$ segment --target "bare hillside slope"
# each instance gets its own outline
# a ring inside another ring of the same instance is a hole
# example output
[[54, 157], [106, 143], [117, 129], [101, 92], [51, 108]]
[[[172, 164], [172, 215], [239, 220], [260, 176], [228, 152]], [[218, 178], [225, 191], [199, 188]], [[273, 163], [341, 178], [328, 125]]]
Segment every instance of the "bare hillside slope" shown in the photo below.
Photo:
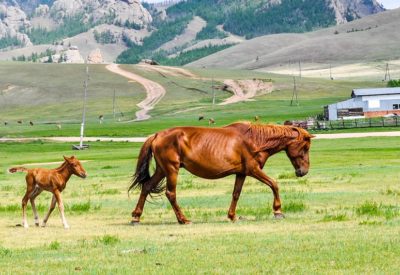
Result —
[[400, 35], [398, 31], [400, 26], [400, 8], [367, 17], [345, 24], [305, 34], [282, 34], [263, 36], [242, 43], [236, 46], [201, 59], [188, 65], [195, 67], [216, 67], [250, 69], [262, 69], [281, 66], [291, 61], [301, 61], [307, 63], [344, 64], [382, 60], [400, 59]]

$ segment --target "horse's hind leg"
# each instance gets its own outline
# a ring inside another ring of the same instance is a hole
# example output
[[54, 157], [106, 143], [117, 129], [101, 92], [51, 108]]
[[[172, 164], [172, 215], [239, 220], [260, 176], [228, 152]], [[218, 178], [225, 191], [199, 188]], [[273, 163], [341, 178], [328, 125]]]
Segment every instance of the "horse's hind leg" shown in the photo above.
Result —
[[236, 219], [236, 215], [235, 211], [236, 211], [237, 202], [240, 196], [242, 188], [243, 185], [245, 180], [245, 176], [240, 175], [236, 175], [234, 190], [232, 194], [232, 199], [230, 207], [228, 213], [228, 217], [231, 221], [235, 221]]
[[26, 228], [30, 227], [29, 226], [27, 221], [26, 210], [27, 204], [32, 193], [34, 189], [34, 185], [33, 183], [34, 181], [32, 177], [28, 174], [26, 177], [27, 189], [25, 194], [22, 200], [22, 214], [23, 218], [22, 225]]
[[183, 214], [177, 202], [176, 197], [176, 188], [178, 172], [179, 167], [173, 170], [174, 171], [167, 172], [167, 184], [166, 195], [171, 204], [176, 215], [177, 219], [180, 224], [189, 224], [191, 223]]
[[49, 210], [43, 221], [41, 226], [44, 227], [45, 227], [49, 218], [49, 217], [54, 209], [55, 209], [56, 203], [56, 198], [54, 194], [53, 195]]
[[279, 193], [279, 189], [277, 183], [272, 179], [267, 176], [261, 169], [257, 167], [257, 168], [254, 169], [252, 174], [250, 175], [253, 177], [259, 180], [270, 187], [273, 193], [274, 197], [273, 207], [274, 213], [275, 218], [282, 218], [285, 216], [282, 214], [281, 207], [281, 203]]
[[40, 187], [36, 186], [32, 193], [30, 197], [30, 200], [32, 208], [34, 214], [35, 224], [37, 226], [39, 226], [39, 218], [35, 204], [34, 199], [43, 191]]
[[155, 172], [148, 182], [143, 185], [139, 199], [135, 208], [133, 212], [132, 213], [132, 219], [131, 223], [136, 223], [140, 222], [140, 218], [142, 214], [146, 200], [147, 196], [150, 194], [151, 190], [159, 184], [165, 177], [161, 169], [157, 167]]

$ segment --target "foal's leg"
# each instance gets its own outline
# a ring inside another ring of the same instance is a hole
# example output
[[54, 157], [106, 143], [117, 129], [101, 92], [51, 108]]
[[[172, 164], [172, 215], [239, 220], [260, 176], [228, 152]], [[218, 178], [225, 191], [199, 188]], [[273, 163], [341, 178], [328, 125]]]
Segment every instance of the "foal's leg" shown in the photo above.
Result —
[[30, 227], [29, 226], [27, 221], [26, 212], [27, 203], [32, 193], [34, 188], [33, 180], [31, 177], [27, 176], [26, 179], [27, 185], [27, 189], [25, 194], [22, 200], [22, 212], [23, 220], [22, 225], [26, 228]]
[[244, 183], [245, 179], [245, 176], [241, 175], [236, 175], [234, 190], [232, 194], [232, 199], [230, 207], [228, 213], [228, 217], [231, 221], [235, 221], [237, 220], [235, 210], [236, 212], [236, 209], [237, 203], [241, 193], [242, 187]]
[[52, 212], [55, 208], [56, 202], [56, 198], [54, 194], [53, 195], [49, 210], [43, 221], [41, 226], [44, 227], [45, 227], [50, 215], [51, 215]]
[[60, 191], [56, 189], [54, 192], [54, 194], [56, 198], [60, 212], [61, 217], [62, 221], [63, 224], [65, 229], [69, 229], [69, 226], [65, 217], [64, 211], [64, 207]]
[[35, 204], [34, 199], [43, 191], [40, 187], [36, 186], [32, 193], [30, 197], [30, 200], [32, 208], [34, 214], [35, 224], [37, 226], [39, 226], [39, 219]]
[[190, 224], [191, 222], [185, 217], [180, 208], [177, 202], [176, 197], [176, 188], [179, 165], [177, 167], [170, 169], [171, 171], [166, 172], [167, 176], [167, 184], [166, 195], [171, 204], [174, 211], [176, 215], [177, 219], [180, 224]]
[[132, 219], [131, 223], [138, 223], [142, 214], [145, 202], [147, 197], [150, 193], [151, 189], [155, 187], [165, 176], [160, 168], [157, 167], [155, 172], [148, 182], [147, 182], [143, 185], [139, 199], [137, 203], [136, 207], [132, 213]]
[[281, 207], [281, 203], [279, 195], [279, 189], [277, 184], [273, 179], [269, 177], [258, 167], [256, 167], [252, 172], [251, 176], [259, 180], [270, 187], [272, 190], [274, 197], [273, 207], [274, 213], [275, 218], [284, 218], [284, 215], [282, 214]]

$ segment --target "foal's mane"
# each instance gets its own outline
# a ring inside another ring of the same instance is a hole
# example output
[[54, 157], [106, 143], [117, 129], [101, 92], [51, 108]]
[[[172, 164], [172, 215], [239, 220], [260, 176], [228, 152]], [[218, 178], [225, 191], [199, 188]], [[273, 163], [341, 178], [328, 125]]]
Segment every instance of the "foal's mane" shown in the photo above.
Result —
[[255, 124], [248, 122], [242, 122], [248, 126], [247, 130], [245, 131], [245, 135], [251, 139], [258, 149], [256, 151], [263, 151], [279, 147], [279, 146], [287, 144], [288, 141], [295, 139], [303, 140], [305, 138], [311, 137], [306, 130], [297, 127], [267, 124]]
[[68, 167], [68, 163], [65, 159], [64, 161], [60, 166], [55, 169], [55, 170], [59, 171], [63, 170], [67, 165]]

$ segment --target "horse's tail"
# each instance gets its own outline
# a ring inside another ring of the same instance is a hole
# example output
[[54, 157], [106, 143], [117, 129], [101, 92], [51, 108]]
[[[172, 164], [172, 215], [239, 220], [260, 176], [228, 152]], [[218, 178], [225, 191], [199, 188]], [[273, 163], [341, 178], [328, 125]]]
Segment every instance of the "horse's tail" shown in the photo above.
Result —
[[[132, 189], [138, 188], [141, 190], [146, 183], [149, 182], [150, 178], [149, 166], [153, 155], [152, 149], [151, 147], [152, 143], [156, 137], [156, 135], [153, 135], [146, 140], [141, 149], [139, 154], [135, 173], [133, 175], [131, 184], [128, 190], [128, 194]], [[150, 193], [155, 193], [159, 194], [164, 190], [161, 186], [161, 183], [153, 187], [150, 191]]]
[[10, 173], [23, 172], [27, 172], [28, 170], [27, 168], [23, 167], [14, 167], [12, 168], [11, 168], [7, 171]]

